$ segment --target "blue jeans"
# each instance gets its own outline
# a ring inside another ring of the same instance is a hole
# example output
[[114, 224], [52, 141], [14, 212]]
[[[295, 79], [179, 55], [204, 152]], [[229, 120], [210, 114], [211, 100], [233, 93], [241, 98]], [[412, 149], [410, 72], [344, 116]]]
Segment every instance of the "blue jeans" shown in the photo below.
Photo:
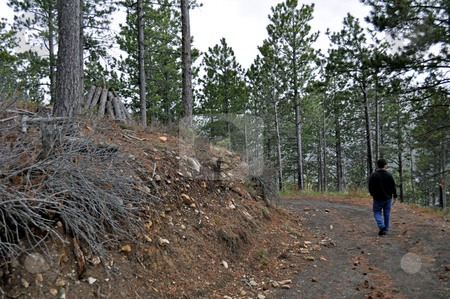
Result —
[[[374, 200], [373, 201], [373, 211], [375, 219], [377, 223], [379, 229], [383, 224], [386, 228], [386, 232], [390, 231], [389, 230], [390, 219], [391, 203], [391, 199], [389, 199], [389, 200], [381, 202]], [[383, 210], [384, 222], [383, 221], [382, 216], [382, 212]]]

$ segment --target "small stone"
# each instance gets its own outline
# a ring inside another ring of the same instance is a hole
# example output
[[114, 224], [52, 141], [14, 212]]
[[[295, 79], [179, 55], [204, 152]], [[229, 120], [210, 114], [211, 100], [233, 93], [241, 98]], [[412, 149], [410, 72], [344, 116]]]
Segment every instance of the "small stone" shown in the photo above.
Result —
[[56, 289], [50, 289], [49, 291], [53, 296], [57, 296], [58, 292]]
[[310, 251], [306, 248], [302, 248], [300, 251], [300, 253], [304, 254], [308, 254], [309, 252]]
[[222, 261], [222, 263], [221, 263], [225, 269], [228, 269], [228, 263], [226, 261]]
[[280, 285], [291, 284], [292, 282], [292, 280], [290, 279], [288, 280], [284, 280], [279, 282]]
[[156, 182], [160, 182], [161, 181], [161, 177], [158, 175], [157, 174], [154, 178], [154, 179]]
[[275, 281], [273, 282], [272, 283], [272, 287], [277, 288], [281, 285], [277, 284], [279, 283]]
[[327, 213], [330, 213], [330, 210], [329, 209], [325, 209], [326, 214]]
[[187, 229], [186, 228], [184, 224], [183, 224], [179, 227], [183, 230]]
[[163, 141], [161, 142], [166, 142], [167, 141], [167, 137], [162, 136], [158, 138], [160, 139], [159, 140]]
[[63, 280], [60, 279], [56, 281], [55, 284], [57, 286], [65, 286], [66, 282]]
[[241, 296], [245, 296], [247, 293], [243, 290], [238, 294]]
[[264, 295], [260, 294], [258, 294], [257, 299], [265, 299], [266, 297]]
[[48, 266], [44, 258], [40, 254], [36, 253], [37, 254], [31, 254], [27, 256], [25, 260], [24, 265], [28, 272], [35, 274], [41, 273], [46, 271], [47, 266]]
[[236, 206], [232, 204], [230, 204], [229, 208], [232, 209], [236, 209]]
[[259, 284], [253, 280], [250, 280], [249, 284], [252, 286], [256, 286]]
[[309, 211], [311, 209], [307, 207], [306, 208], [305, 206], [304, 211]]
[[126, 245], [122, 247], [120, 251], [129, 252], [131, 252], [131, 247], [128, 245]]
[[309, 256], [305, 258], [310, 261], [315, 261], [315, 258], [313, 256]]
[[150, 243], [151, 241], [152, 243], [152, 239], [148, 236], [144, 234], [144, 237], [146, 241]]
[[101, 263], [100, 257], [97, 256], [93, 258], [91, 262], [94, 266], [95, 266]]
[[29, 283], [23, 278], [22, 277], [21, 281], [24, 288], [28, 288], [29, 287]]
[[312, 280], [312, 282], [317, 282], [317, 279], [313, 277]]
[[63, 225], [61, 221], [58, 221], [57, 224], [58, 227], [62, 227]]
[[263, 285], [262, 289], [265, 291], [268, 290], [268, 286], [267, 285]]
[[290, 285], [283, 285], [282, 284], [281, 289], [290, 289], [291, 288]]
[[92, 277], [89, 277], [88, 280], [89, 284], [91, 284], [91, 285], [95, 283], [95, 282], [98, 280]]
[[170, 242], [166, 239], [164, 239], [160, 237], [158, 241], [158, 242], [160, 246], [164, 246], [168, 244], [170, 244]]
[[225, 295], [223, 298], [224, 299], [231, 299], [233, 298]]
[[450, 271], [450, 266], [445, 266], [445, 270], [448, 271]]
[[35, 281], [37, 285], [39, 282], [43, 282], [43, 275], [40, 273], [36, 275], [36, 278]]

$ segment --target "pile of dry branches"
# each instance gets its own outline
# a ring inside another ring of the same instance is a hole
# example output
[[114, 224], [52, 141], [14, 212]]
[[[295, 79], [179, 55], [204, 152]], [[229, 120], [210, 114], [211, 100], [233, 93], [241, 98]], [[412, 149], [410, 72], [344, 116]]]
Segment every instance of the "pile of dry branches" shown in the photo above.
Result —
[[[142, 236], [141, 227], [143, 208], [152, 205], [157, 206], [159, 202], [157, 198], [138, 188], [133, 183], [136, 177], [127, 163], [126, 153], [118, 151], [116, 146], [103, 142], [99, 136], [90, 136], [82, 131], [86, 124], [73, 120], [69, 121], [61, 119], [47, 118], [47, 121], [29, 122], [35, 126], [26, 132], [22, 132], [22, 124], [14, 120], [14, 101], [2, 99], [0, 94], [0, 254], [3, 260], [0, 265], [8, 264], [22, 253], [35, 251], [45, 255], [49, 253], [46, 242], [49, 238], [58, 239], [63, 242], [79, 244], [93, 254], [104, 257], [104, 261], [109, 250], [116, 251], [123, 242], [139, 242], [137, 236]], [[65, 231], [64, 235], [55, 228], [58, 221], [63, 224]], [[90, 123], [91, 128], [102, 123]], [[1, 121], [12, 117], [9, 121]]]

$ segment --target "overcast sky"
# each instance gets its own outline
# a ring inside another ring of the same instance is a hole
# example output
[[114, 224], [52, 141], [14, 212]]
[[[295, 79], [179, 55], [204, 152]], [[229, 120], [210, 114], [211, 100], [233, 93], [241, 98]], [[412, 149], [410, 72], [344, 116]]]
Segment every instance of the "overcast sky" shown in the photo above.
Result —
[[[233, 48], [237, 60], [244, 68], [248, 68], [259, 53], [258, 48], [267, 37], [266, 27], [269, 23], [268, 15], [271, 14], [271, 7], [275, 7], [282, 0], [199, 0], [204, 6], [191, 11], [190, 15], [191, 23], [191, 33], [194, 37], [194, 46], [204, 52], [209, 48], [219, 43], [221, 38], [225, 37], [228, 45]], [[369, 7], [365, 6], [357, 0], [315, 0], [314, 18], [310, 23], [313, 32], [321, 31], [315, 46], [325, 53], [329, 43], [328, 37], [324, 34], [329, 27], [331, 31], [339, 31], [342, 27], [342, 21], [348, 12], [359, 18], [362, 23], [365, 16], [369, 15]], [[299, 1], [299, 9], [303, 3], [308, 4], [313, 2]]]
[[[226, 38], [227, 44], [233, 48], [237, 61], [245, 68], [249, 67], [258, 53], [257, 47], [262, 45], [263, 40], [267, 38], [266, 28], [269, 23], [268, 15], [271, 14], [271, 7], [276, 6], [282, 0], [197, 0], [203, 3], [203, 7], [194, 9], [190, 14], [191, 24], [191, 34], [195, 37], [193, 46], [203, 52], [219, 43], [222, 37]], [[313, 32], [320, 31], [320, 36], [315, 46], [325, 53], [329, 44], [328, 37], [324, 34], [329, 27], [331, 31], [337, 31], [341, 29], [343, 19], [349, 12], [364, 22], [363, 18], [369, 13], [369, 7], [363, 5], [357, 0], [315, 0], [314, 19], [310, 22]], [[6, 4], [9, 0], [0, 0], [0, 17], [7, 18], [9, 22], [13, 20], [12, 10]], [[302, 3], [309, 4], [313, 3], [299, 1], [299, 9]]]

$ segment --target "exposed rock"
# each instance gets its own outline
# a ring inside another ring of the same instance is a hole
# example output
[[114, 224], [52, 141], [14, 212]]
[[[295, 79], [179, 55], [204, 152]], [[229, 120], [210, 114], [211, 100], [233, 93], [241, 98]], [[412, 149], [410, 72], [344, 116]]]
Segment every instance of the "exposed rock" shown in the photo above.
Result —
[[200, 172], [201, 164], [195, 159], [191, 157], [189, 157], [185, 155], [184, 155], [180, 158], [183, 160], [188, 162], [192, 168], [196, 170], [198, 172]]
[[45, 260], [40, 254], [36, 253], [35, 254], [31, 254], [27, 256], [25, 260], [24, 265], [27, 271], [31, 273], [36, 274], [45, 272], [48, 266], [47, 262]]
[[60, 279], [56, 281], [55, 284], [57, 286], [65, 286], [66, 284], [66, 282], [64, 280]]
[[166, 239], [164, 239], [160, 237], [158, 241], [158, 242], [160, 246], [164, 246], [168, 244], [170, 244], [170, 242]]
[[131, 247], [128, 245], [123, 246], [120, 250], [121, 251], [127, 252], [131, 252]]
[[185, 194], [181, 194], [181, 198], [183, 202], [184, 203], [188, 205], [190, 205], [195, 202], [194, 201], [192, 198]]
[[29, 287], [29, 283], [23, 278], [22, 277], [21, 282], [24, 288], [28, 288]]

